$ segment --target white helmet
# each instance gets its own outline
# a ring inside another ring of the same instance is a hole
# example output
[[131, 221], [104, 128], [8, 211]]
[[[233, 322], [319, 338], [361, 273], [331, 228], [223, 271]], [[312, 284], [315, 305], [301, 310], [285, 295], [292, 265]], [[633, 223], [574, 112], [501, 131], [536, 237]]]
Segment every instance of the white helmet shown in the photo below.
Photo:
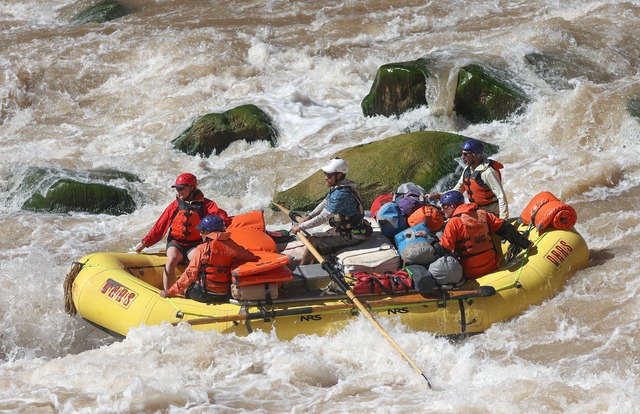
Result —
[[321, 168], [323, 172], [328, 174], [335, 173], [341, 173], [346, 175], [348, 173], [349, 169], [348, 165], [347, 165], [346, 161], [340, 158], [332, 158], [326, 165]]

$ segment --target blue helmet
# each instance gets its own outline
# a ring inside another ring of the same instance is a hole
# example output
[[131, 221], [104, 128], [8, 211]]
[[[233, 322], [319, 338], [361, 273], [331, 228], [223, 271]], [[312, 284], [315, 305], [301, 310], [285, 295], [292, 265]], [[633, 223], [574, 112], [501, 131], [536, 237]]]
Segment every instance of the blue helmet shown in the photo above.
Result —
[[204, 230], [208, 232], [223, 231], [225, 227], [224, 222], [219, 216], [215, 215], [208, 215], [202, 218], [200, 222], [196, 227], [197, 230]]
[[465, 201], [462, 193], [454, 190], [455, 191], [449, 191], [443, 194], [440, 199], [441, 204], [448, 204], [458, 206], [456, 205], [464, 204]]
[[471, 152], [477, 154], [483, 154], [484, 150], [484, 145], [479, 141], [474, 139], [470, 139], [466, 141], [465, 141], [462, 146], [462, 150]]

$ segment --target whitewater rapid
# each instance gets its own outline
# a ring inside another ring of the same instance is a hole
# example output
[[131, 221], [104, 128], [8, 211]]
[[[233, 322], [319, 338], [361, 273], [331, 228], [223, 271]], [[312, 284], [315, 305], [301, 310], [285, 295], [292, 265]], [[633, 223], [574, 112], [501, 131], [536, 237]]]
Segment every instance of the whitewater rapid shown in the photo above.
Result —
[[[68, 26], [65, 20], [74, 1], [17, 0], [0, 3], [0, 142], [0, 223], [5, 235], [0, 242], [0, 411], [21, 413], [78, 412], [301, 412], [454, 413], [460, 412], [633, 413], [638, 408], [638, 254], [640, 186], [640, 121], [627, 110], [628, 102], [639, 95], [638, 2], [568, 1], [419, 2], [411, 0], [354, 2], [218, 1], [122, 0], [135, 11], [124, 18], [98, 25]], [[287, 217], [267, 209], [273, 195], [305, 179], [340, 149], [393, 136], [418, 125], [485, 140], [501, 147], [495, 158], [505, 165], [503, 176], [512, 214], [517, 215], [537, 192], [550, 191], [578, 212], [577, 230], [585, 237], [592, 253], [589, 267], [577, 273], [557, 296], [512, 321], [495, 325], [484, 334], [458, 341], [412, 331], [389, 320], [381, 324], [435, 384], [430, 392], [424, 382], [362, 317], [331, 337], [301, 336], [282, 342], [267, 332], [238, 337], [192, 331], [188, 326], [141, 327], [119, 342], [84, 321], [64, 314], [62, 283], [72, 262], [93, 251], [129, 251], [144, 235], [175, 194], [169, 186], [178, 174], [190, 171], [198, 176], [203, 192], [231, 214], [264, 208], [270, 228], [289, 228]], [[461, 127], [452, 110], [454, 76], [440, 72], [426, 94], [430, 105], [396, 117], [364, 118], [360, 106], [381, 64], [418, 59], [431, 53], [460, 65], [478, 58], [499, 63], [515, 75], [532, 100], [525, 112], [506, 121]], [[29, 168], [34, 166], [80, 171], [108, 168], [134, 173], [142, 179], [134, 188], [139, 209], [130, 215], [46, 214], [20, 210], [29, 195], [21, 184]], [[278, 145], [236, 143], [216, 157], [193, 157], [174, 151], [169, 143], [199, 116], [249, 103], [255, 104], [270, 115], [280, 131]], [[571, 68], [551, 73], [551, 84], [522, 57], [543, 50], [562, 54]]]

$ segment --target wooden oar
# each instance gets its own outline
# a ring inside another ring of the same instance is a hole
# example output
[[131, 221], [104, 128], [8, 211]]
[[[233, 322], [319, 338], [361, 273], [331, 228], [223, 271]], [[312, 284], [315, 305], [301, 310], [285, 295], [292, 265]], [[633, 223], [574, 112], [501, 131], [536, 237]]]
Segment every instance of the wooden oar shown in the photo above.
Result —
[[[335, 267], [329, 262], [325, 260], [302, 232], [298, 232], [297, 236], [303, 243], [306, 247], [321, 264], [324, 270], [328, 272], [331, 278], [358, 308], [361, 312], [402, 356], [413, 368], [419, 374], [425, 379], [429, 387], [432, 388], [428, 379], [420, 369], [375, 319], [369, 311], [354, 294]], [[291, 211], [276, 203], [272, 202], [278, 208], [285, 213], [291, 216]]]

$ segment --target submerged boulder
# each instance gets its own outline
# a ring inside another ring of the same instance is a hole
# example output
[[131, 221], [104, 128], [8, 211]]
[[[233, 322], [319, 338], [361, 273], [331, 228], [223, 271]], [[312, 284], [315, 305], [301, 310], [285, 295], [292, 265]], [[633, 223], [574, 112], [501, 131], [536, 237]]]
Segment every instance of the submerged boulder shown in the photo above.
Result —
[[529, 100], [525, 93], [511, 80], [511, 76], [506, 72], [482, 64], [470, 64], [459, 69], [458, 79], [454, 101], [454, 111], [461, 117], [472, 123], [488, 123], [496, 120], [501, 121], [522, 110], [524, 106]]
[[558, 51], [548, 51], [525, 54], [524, 59], [543, 80], [557, 89], [572, 89], [576, 86], [569, 81], [578, 78], [584, 78], [595, 83], [611, 83], [616, 79], [616, 75], [608, 71], [606, 66], [594, 61], [583, 55], [575, 51], [563, 49]]
[[426, 98], [426, 82], [430, 75], [428, 65], [429, 59], [419, 59], [414, 61], [385, 64], [379, 68], [369, 94], [364, 98], [361, 104], [364, 115], [368, 117], [379, 115], [390, 116], [399, 115], [406, 111], [422, 106], [428, 106]]
[[205, 115], [197, 120], [179, 136], [172, 141], [175, 148], [187, 154], [192, 155], [198, 154], [208, 158], [212, 153], [218, 154], [229, 146], [233, 141], [244, 140], [248, 142], [263, 140], [270, 142], [272, 147], [276, 146], [277, 131], [272, 124], [270, 117], [255, 105], [244, 105], [222, 113], [213, 113]]
[[75, 6], [83, 8], [71, 18], [71, 23], [75, 25], [80, 25], [88, 23], [102, 23], [122, 17], [129, 14], [129, 10], [117, 1], [113, 0], [99, 0], [101, 1], [83, 2]]
[[27, 172], [21, 182], [16, 186], [17, 190], [13, 192], [9, 203], [24, 200], [21, 209], [30, 211], [60, 213], [77, 212], [118, 215], [132, 213], [136, 208], [136, 202], [128, 190], [111, 184], [118, 181], [120, 185], [141, 180], [133, 174], [120, 171], [107, 169], [84, 171], [44, 168], [31, 168]]
[[[398, 135], [374, 142], [342, 150], [333, 155], [344, 159], [348, 162], [350, 171], [347, 177], [357, 183], [366, 210], [375, 198], [382, 194], [394, 192], [401, 183], [412, 182], [428, 190], [438, 184], [451, 187], [459, 178], [460, 164], [456, 161], [459, 157], [461, 145], [468, 137], [451, 133], [430, 131], [420, 131]], [[293, 210], [310, 211], [323, 199], [327, 191], [322, 171], [318, 171], [291, 188], [276, 194], [273, 200]], [[485, 144], [486, 155], [495, 152], [496, 146]]]

